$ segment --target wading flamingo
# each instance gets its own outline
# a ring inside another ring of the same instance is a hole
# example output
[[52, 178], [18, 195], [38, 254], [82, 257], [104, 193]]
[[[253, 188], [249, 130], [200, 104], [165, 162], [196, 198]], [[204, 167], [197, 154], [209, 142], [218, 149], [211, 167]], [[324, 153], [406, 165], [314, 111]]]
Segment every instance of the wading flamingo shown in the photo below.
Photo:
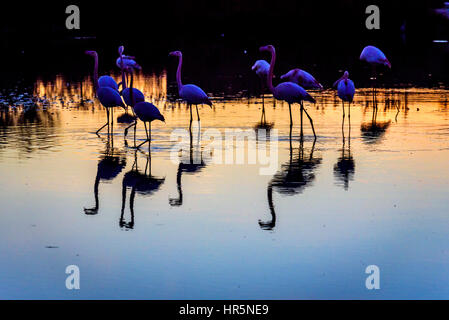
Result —
[[96, 51], [85, 51], [86, 54], [91, 56], [94, 57], [95, 61], [94, 68], [94, 85], [96, 90], [97, 90], [101, 87], [109, 87], [118, 91], [118, 85], [114, 79], [110, 76], [102, 76], [98, 79], [98, 55]]
[[301, 86], [305, 89], [315, 89], [322, 90], [323, 86], [309, 73], [301, 69], [296, 68], [291, 70], [287, 73], [281, 76], [280, 79], [295, 83], [296, 83]]
[[[130, 74], [130, 87], [126, 88], [122, 91], [122, 95], [127, 105], [131, 106], [133, 113], [134, 114], [135, 114], [134, 107], [137, 103], [144, 102], [145, 100], [144, 94], [139, 90], [133, 87], [133, 73], [134, 69], [131, 67], [125, 67], [126, 73]], [[134, 143], [136, 138], [136, 135], [137, 117], [134, 122], [126, 128], [125, 127], [124, 134], [125, 138], [126, 138], [129, 128], [133, 127], [134, 125]]]
[[[147, 139], [136, 147], [139, 148], [148, 141], [149, 144], [149, 151], [151, 147], [151, 122], [155, 120], [159, 120], [165, 123], [165, 119], [156, 106], [149, 102], [141, 101], [143, 102], [136, 103], [133, 107], [134, 112], [138, 118], [144, 123]], [[128, 67], [127, 70], [131, 75], [131, 89], [132, 87], [133, 78], [132, 75], [132, 67]], [[132, 102], [134, 98], [133, 95], [133, 89], [130, 92], [130, 98]], [[146, 125], [147, 121], [149, 125], [148, 130]]]
[[252, 65], [252, 70], [255, 71], [255, 72], [260, 79], [261, 81], [262, 101], [262, 114], [261, 119], [265, 119], [264, 98], [264, 90], [266, 86], [269, 69], [270, 66], [268, 62], [264, 60], [257, 60], [253, 66]]
[[183, 85], [181, 79], [182, 59], [182, 55], [181, 51], [174, 51], [169, 53], [170, 56], [175, 56], [179, 59], [176, 77], [178, 88], [179, 96], [189, 104], [190, 110], [190, 126], [192, 122], [192, 105], [195, 104], [198, 120], [199, 122], [200, 119], [197, 107], [198, 104], [206, 104], [212, 107], [212, 103], [206, 93], [199, 87], [193, 84], [189, 84]]
[[303, 101], [307, 101], [315, 103], [315, 100], [307, 91], [297, 84], [292, 82], [285, 82], [281, 83], [274, 87], [272, 83], [273, 73], [276, 57], [275, 48], [271, 45], [270, 45], [260, 47], [260, 51], [267, 51], [271, 53], [271, 59], [268, 77], [267, 78], [267, 84], [270, 91], [277, 100], [281, 100], [285, 101], [289, 104], [290, 120], [290, 126], [292, 126], [291, 104], [296, 103], [300, 103], [301, 115], [301, 131], [300, 135], [303, 136], [302, 125], [302, 116], [304, 111], [309, 119], [313, 132], [313, 133], [316, 140], [316, 136], [312, 119], [304, 108], [303, 105]]
[[141, 70], [141, 68], [134, 59], [136, 58], [132, 56], [123, 55], [124, 47], [125, 46], [120, 46], [118, 50], [119, 54], [119, 56], [116, 61], [116, 65], [121, 69], [122, 76], [122, 80], [121, 85], [124, 90], [127, 86], [127, 81], [126, 77], [125, 68], [130, 67], [134, 69]]
[[376, 96], [375, 83], [377, 79], [376, 68], [378, 66], [384, 65], [391, 69], [391, 64], [382, 51], [376, 47], [372, 46], [366, 46], [362, 51], [360, 56], [360, 60], [366, 62], [372, 66], [373, 74], [373, 82], [374, 80], [373, 89], [373, 107], [377, 109]]
[[349, 103], [348, 111], [349, 110], [348, 118], [350, 118], [350, 104], [352, 103], [355, 92], [355, 88], [354, 83], [353, 81], [349, 79], [349, 75], [348, 71], [345, 71], [342, 77], [339, 79], [334, 83], [334, 87], [337, 87], [338, 97], [342, 100], [343, 112], [343, 120], [345, 117], [344, 101]]
[[[94, 51], [86, 51], [86, 54], [90, 55], [95, 57], [94, 81], [94, 85], [96, 89], [96, 93], [99, 100], [102, 105], [106, 108], [107, 116], [107, 121], [105, 125], [104, 125], [96, 131], [96, 135], [106, 126], [108, 126], [108, 133], [109, 131], [109, 109], [111, 109], [111, 125], [113, 126], [114, 119], [113, 118], [113, 107], [121, 107], [126, 108], [118, 91], [118, 87], [114, 79], [108, 76], [103, 76], [98, 80], [98, 54]], [[115, 83], [115, 86], [109, 86], [113, 83], [111, 82]], [[104, 81], [100, 82], [103, 77]], [[109, 85], [104, 85], [108, 83]]]

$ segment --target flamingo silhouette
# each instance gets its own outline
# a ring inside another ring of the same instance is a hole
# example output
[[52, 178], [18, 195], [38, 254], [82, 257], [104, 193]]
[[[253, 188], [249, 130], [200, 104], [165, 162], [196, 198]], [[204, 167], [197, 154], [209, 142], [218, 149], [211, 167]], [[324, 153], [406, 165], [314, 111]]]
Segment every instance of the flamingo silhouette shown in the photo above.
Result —
[[309, 73], [301, 69], [296, 68], [291, 70], [287, 73], [281, 76], [280, 79], [283, 80], [296, 83], [305, 89], [317, 89], [322, 90], [323, 86]]
[[303, 88], [297, 84], [292, 82], [285, 82], [281, 83], [274, 87], [272, 83], [273, 73], [276, 57], [275, 48], [271, 45], [266, 46], [260, 47], [260, 51], [266, 51], [271, 53], [271, 59], [269, 73], [267, 79], [267, 84], [270, 91], [277, 100], [281, 100], [285, 101], [289, 104], [290, 120], [290, 126], [293, 123], [292, 119], [291, 108], [291, 104], [296, 103], [300, 103], [301, 117], [301, 136], [303, 135], [302, 126], [303, 121], [302, 120], [303, 110], [309, 119], [313, 132], [315, 138], [316, 140], [316, 134], [314, 128], [313, 121], [303, 106], [303, 101], [309, 101], [315, 103], [315, 99]]
[[109, 109], [111, 109], [111, 125], [113, 126], [114, 119], [113, 118], [113, 107], [119, 107], [126, 108], [118, 91], [118, 85], [112, 77], [108, 76], [103, 76], [98, 79], [98, 56], [97, 52], [93, 51], [86, 51], [85, 54], [95, 57], [94, 78], [94, 85], [96, 92], [96, 94], [101, 104], [106, 108], [107, 116], [107, 120], [106, 124], [99, 128], [96, 132], [97, 136], [104, 127], [108, 126], [108, 134], [109, 132]]
[[376, 90], [377, 75], [376, 71], [376, 67], [384, 65], [391, 69], [391, 64], [382, 51], [376, 47], [370, 45], [365, 47], [362, 51], [360, 56], [360, 60], [365, 62], [371, 65], [373, 74], [373, 107], [377, 109]]
[[212, 103], [206, 93], [199, 87], [193, 84], [189, 84], [183, 85], [181, 79], [182, 59], [182, 55], [181, 51], [174, 51], [169, 53], [170, 56], [174, 56], [178, 57], [178, 66], [176, 76], [178, 88], [179, 96], [188, 103], [190, 110], [190, 127], [192, 123], [192, 105], [195, 105], [197, 114], [198, 121], [200, 121], [200, 118], [197, 106], [199, 104], [206, 104], [212, 107]]
[[[355, 87], [353, 81], [349, 79], [349, 75], [348, 71], [345, 71], [342, 77], [339, 79], [334, 83], [334, 87], [337, 87], [338, 96], [342, 101], [343, 115], [342, 130], [344, 130], [344, 125], [345, 113], [344, 102], [348, 102], [349, 106], [348, 107], [348, 117], [350, 121], [350, 108], [355, 92]], [[344, 137], [344, 133], [343, 131], [343, 135]]]

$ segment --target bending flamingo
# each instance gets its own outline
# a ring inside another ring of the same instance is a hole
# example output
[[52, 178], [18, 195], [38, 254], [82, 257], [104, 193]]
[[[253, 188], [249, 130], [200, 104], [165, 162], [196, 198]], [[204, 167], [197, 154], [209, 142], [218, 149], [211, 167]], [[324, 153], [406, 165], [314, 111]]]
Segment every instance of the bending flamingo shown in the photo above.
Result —
[[[98, 54], [94, 51], [86, 51], [86, 54], [90, 55], [95, 57], [94, 81], [94, 85], [96, 89], [96, 93], [99, 100], [102, 105], [106, 108], [107, 116], [107, 121], [105, 125], [104, 125], [96, 131], [96, 135], [106, 126], [108, 126], [108, 132], [109, 130], [109, 109], [111, 109], [111, 122], [113, 127], [113, 107], [121, 107], [126, 108], [118, 91], [118, 87], [115, 81], [112, 77], [106, 76], [102, 76], [99, 80], [97, 74], [98, 68]], [[101, 79], [105, 79], [102, 82]], [[115, 82], [115, 86], [113, 85]]]
[[296, 83], [306, 89], [315, 89], [322, 90], [323, 86], [309, 73], [303, 70], [296, 68], [291, 70], [287, 73], [281, 76], [281, 80], [284, 80]]
[[[148, 141], [149, 143], [149, 150], [151, 146], [151, 122], [155, 120], [159, 120], [165, 122], [165, 118], [164, 117], [156, 106], [148, 102], [142, 101], [134, 104], [133, 109], [138, 119], [139, 119], [144, 123], [147, 139], [136, 147], [139, 148]], [[131, 89], [132, 87], [133, 78], [132, 75], [132, 67], [128, 67], [127, 70], [131, 75]], [[133, 90], [130, 90], [130, 97], [131, 101], [134, 101]], [[148, 130], [146, 124], [148, 122], [149, 128]]]
[[179, 51], [169, 52], [169, 56], [177, 56], [179, 59], [177, 71], [176, 76], [178, 88], [179, 96], [189, 104], [190, 110], [190, 123], [192, 123], [192, 104], [194, 104], [196, 108], [197, 113], [198, 121], [200, 121], [200, 119], [197, 107], [198, 104], [206, 104], [212, 107], [212, 103], [206, 93], [199, 87], [193, 84], [189, 84], [183, 85], [181, 80], [182, 58], [182, 53]]
[[[145, 100], [144, 94], [139, 90], [133, 87], [133, 71], [134, 71], [133, 67], [124, 67], [125, 71], [130, 75], [131, 80], [130, 81], [130, 87], [126, 88], [122, 91], [122, 95], [127, 105], [131, 106], [133, 113], [135, 114], [134, 106], [138, 103], [140, 102], [144, 102]], [[134, 142], [136, 138], [136, 133], [137, 119], [135, 119], [135, 121], [124, 130], [124, 134], [125, 138], [126, 138], [129, 128], [133, 127], [134, 125]]]
[[345, 71], [342, 77], [339, 79], [334, 83], [334, 87], [337, 86], [337, 90], [339, 98], [342, 100], [343, 114], [342, 132], [344, 133], [343, 129], [344, 127], [345, 111], [344, 106], [344, 102], [348, 102], [349, 103], [348, 110], [348, 117], [350, 122], [350, 106], [353, 100], [353, 99], [355, 92], [355, 87], [353, 81], [349, 79], [349, 75], [348, 71]]
[[[376, 67], [383, 65], [389, 67], [391, 70], [391, 64], [382, 51], [376, 47], [372, 46], [366, 46], [362, 51], [360, 56], [360, 60], [364, 61], [371, 65], [373, 70], [373, 81], [376, 81], [377, 76], [376, 73]], [[373, 104], [374, 108], [377, 108], [376, 97], [375, 82], [373, 88]]]
[[271, 44], [266, 46], [260, 47], [260, 51], [267, 51], [271, 53], [271, 59], [269, 73], [267, 79], [267, 84], [270, 91], [276, 99], [285, 101], [289, 104], [290, 120], [290, 126], [292, 126], [291, 104], [296, 103], [300, 103], [301, 117], [301, 137], [303, 136], [302, 127], [302, 117], [303, 111], [305, 112], [310, 121], [313, 133], [316, 140], [316, 136], [312, 119], [304, 108], [303, 105], [303, 101], [309, 101], [315, 104], [315, 100], [307, 91], [297, 84], [292, 82], [284, 82], [274, 87], [272, 83], [273, 73], [276, 57], [275, 49]]

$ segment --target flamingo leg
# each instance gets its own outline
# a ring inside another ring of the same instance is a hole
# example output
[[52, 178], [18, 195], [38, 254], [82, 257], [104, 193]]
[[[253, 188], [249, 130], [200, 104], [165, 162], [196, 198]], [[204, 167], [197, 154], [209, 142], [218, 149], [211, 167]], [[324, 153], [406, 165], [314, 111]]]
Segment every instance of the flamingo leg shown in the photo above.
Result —
[[99, 135], [99, 133], [104, 127], [108, 126], [108, 133], [109, 131], [109, 110], [110, 109], [106, 108], [107, 116], [107, 123], [100, 128], [96, 131], [96, 134]]
[[312, 118], [310, 116], [304, 108], [302, 108], [309, 119], [312, 129], [314, 136], [315, 140], [316, 139], [316, 135], [314, 127]]
[[301, 101], [300, 106], [300, 136], [302, 140], [303, 137], [303, 104]]
[[197, 105], [195, 105], [196, 106], [197, 118], [199, 122], [200, 120], [200, 118], [198, 110]]
[[344, 128], [345, 115], [344, 102], [345, 101], [342, 101], [343, 113], [342, 128], [342, 134], [343, 140], [343, 144], [345, 143]]
[[290, 120], [290, 124], [293, 124], [292, 120], [291, 105], [289, 102], [289, 108]]
[[146, 140], [137, 146], [137, 150], [138, 149], [144, 144], [147, 142], [149, 142], [149, 138], [147, 129], [146, 122], [144, 122], [145, 130], [147, 138]]
[[190, 126], [189, 127], [191, 131], [192, 122], [193, 120], [192, 113], [192, 106], [193, 105], [189, 104], [190, 114]]

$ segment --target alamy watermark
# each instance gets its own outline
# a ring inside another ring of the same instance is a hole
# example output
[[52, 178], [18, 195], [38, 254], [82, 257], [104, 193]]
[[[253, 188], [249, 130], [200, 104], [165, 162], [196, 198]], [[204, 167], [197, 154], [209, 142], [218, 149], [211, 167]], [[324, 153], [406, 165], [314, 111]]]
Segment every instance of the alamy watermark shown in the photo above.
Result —
[[371, 290], [376, 289], [376, 290], [380, 289], [380, 270], [378, 266], [376, 265], [370, 265], [366, 267], [365, 272], [365, 273], [370, 275], [366, 278], [365, 285], [368, 290]]
[[[269, 130], [263, 129], [225, 129], [223, 133], [213, 127], [200, 132], [193, 134], [186, 129], [175, 129], [171, 134], [170, 140], [175, 143], [170, 152], [170, 158], [173, 163], [206, 164], [239, 164], [260, 165], [259, 172], [260, 175], [272, 175], [276, 173], [278, 165], [278, 129], [273, 129]], [[200, 145], [201, 140], [206, 145]]]
[[65, 285], [68, 290], [72, 290], [74, 289], [79, 290], [80, 288], [80, 270], [78, 266], [74, 265], [70, 265], [66, 267], [65, 272], [65, 273], [70, 275], [66, 278]]
[[366, 18], [365, 23], [365, 25], [368, 30], [376, 29], [380, 29], [380, 11], [378, 6], [374, 5], [368, 5], [370, 6], [366, 7], [365, 13], [370, 15]]

